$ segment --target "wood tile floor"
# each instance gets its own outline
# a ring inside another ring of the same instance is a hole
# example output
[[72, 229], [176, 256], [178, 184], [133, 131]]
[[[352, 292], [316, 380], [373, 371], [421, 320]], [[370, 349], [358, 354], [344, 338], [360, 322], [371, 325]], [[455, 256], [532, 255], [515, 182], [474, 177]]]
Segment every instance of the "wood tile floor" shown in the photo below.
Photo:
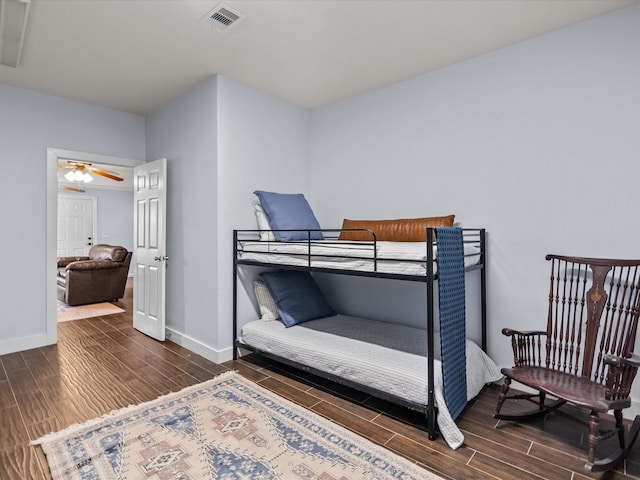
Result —
[[119, 304], [126, 309], [125, 313], [58, 324], [58, 345], [0, 356], [0, 480], [50, 479], [45, 458], [40, 448], [30, 446], [29, 441], [49, 432], [104, 414], [114, 409], [141, 402], [211, 378], [231, 368], [257, 383], [338, 423], [416, 462], [448, 479], [523, 479], [576, 480], [590, 478], [617, 479], [640, 479], [640, 445], [635, 447], [628, 461], [614, 472], [587, 475], [582, 468], [584, 452], [579, 444], [584, 441], [584, 428], [561, 417], [550, 416], [543, 422], [520, 424], [497, 422], [491, 417], [497, 394], [497, 387], [489, 387], [463, 412], [458, 422], [465, 435], [465, 446], [452, 451], [441, 438], [431, 443], [419, 427], [423, 422], [421, 416], [285, 367], [251, 358], [219, 365], [211, 362], [171, 342], [157, 342], [135, 331], [131, 324], [132, 297], [129, 293]]

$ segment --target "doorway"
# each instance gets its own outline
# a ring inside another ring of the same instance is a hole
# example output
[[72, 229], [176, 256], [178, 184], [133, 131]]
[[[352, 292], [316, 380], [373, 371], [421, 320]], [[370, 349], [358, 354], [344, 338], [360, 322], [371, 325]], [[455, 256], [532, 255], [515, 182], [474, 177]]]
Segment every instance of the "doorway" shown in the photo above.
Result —
[[47, 277], [46, 302], [46, 327], [47, 343], [52, 344], [57, 343], [57, 325], [56, 267], [58, 228], [57, 210], [58, 196], [58, 164], [61, 159], [69, 159], [77, 161], [114, 166], [134, 167], [146, 162], [132, 159], [54, 148], [47, 148], [47, 187], [46, 248], [46, 273]]

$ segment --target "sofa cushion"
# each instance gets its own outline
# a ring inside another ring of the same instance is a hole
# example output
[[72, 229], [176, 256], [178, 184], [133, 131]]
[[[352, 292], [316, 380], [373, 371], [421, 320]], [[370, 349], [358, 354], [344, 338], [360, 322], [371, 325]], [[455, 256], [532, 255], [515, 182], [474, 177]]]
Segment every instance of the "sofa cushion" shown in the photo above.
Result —
[[83, 261], [73, 262], [69, 264], [64, 268], [67, 270], [75, 270], [77, 271], [84, 270], [114, 269], [124, 267], [120, 262], [116, 262], [109, 260], [85, 260]]
[[68, 257], [57, 257], [57, 266], [59, 269], [63, 269], [65, 267], [70, 263], [77, 261], [84, 260], [89, 260], [89, 256], [70, 256]]

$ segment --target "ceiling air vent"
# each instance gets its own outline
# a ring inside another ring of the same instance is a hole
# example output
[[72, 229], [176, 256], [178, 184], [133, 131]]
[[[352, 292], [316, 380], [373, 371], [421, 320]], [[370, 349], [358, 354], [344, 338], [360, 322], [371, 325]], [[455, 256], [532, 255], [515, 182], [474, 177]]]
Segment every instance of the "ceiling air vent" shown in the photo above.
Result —
[[244, 18], [244, 16], [226, 5], [221, 3], [203, 17], [201, 21], [210, 27], [214, 27], [219, 30], [224, 31]]

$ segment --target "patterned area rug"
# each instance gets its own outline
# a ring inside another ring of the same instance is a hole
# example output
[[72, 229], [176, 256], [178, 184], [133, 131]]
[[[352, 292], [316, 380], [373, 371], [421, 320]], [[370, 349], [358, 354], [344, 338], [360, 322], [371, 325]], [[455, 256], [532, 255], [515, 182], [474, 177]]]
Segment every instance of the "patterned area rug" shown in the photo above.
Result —
[[57, 300], [57, 321], [62, 322], [81, 319], [113, 314], [124, 312], [125, 310], [110, 303], [106, 302], [72, 307], [67, 305], [59, 300]]
[[113, 412], [107, 416], [48, 435], [32, 443], [41, 445], [46, 455], [53, 479], [103, 479], [206, 480], [212, 479], [235, 480], [344, 480], [367, 479], [383, 480], [436, 479], [440, 478], [391, 452], [245, 379], [234, 372], [227, 372], [209, 381], [140, 405]]

